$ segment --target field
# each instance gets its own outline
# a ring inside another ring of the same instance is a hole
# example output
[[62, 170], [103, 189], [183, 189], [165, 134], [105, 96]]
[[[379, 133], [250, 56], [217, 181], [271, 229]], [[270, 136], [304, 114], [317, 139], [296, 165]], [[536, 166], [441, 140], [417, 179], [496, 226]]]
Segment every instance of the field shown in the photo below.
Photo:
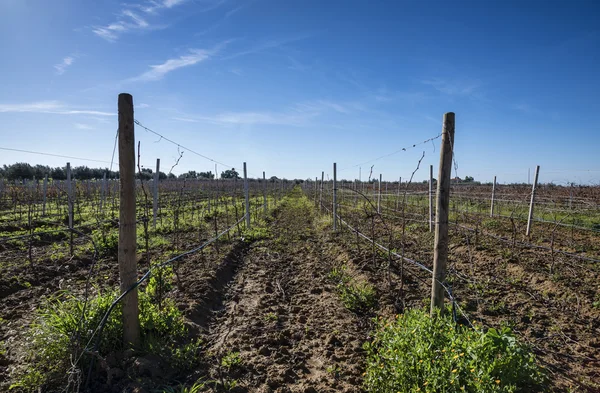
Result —
[[[153, 183], [138, 183], [137, 200], [137, 247], [139, 278], [152, 268], [152, 275], [139, 285], [143, 308], [144, 346], [136, 351], [119, 347], [120, 336], [108, 322], [100, 341], [97, 336], [100, 319], [118, 292], [118, 191], [114, 182], [77, 182], [71, 195], [62, 183], [51, 183], [44, 199], [41, 185], [4, 186], [0, 208], [0, 342], [0, 391], [40, 391], [149, 392], [221, 391], [246, 392], [346, 392], [381, 391], [366, 382], [372, 373], [365, 343], [372, 342], [378, 323], [429, 305], [433, 248], [433, 234], [430, 230], [427, 184], [384, 184], [379, 198], [376, 183], [343, 183], [337, 189], [337, 232], [332, 229], [333, 184], [250, 181], [249, 189], [251, 228], [246, 228], [243, 182], [221, 181], [163, 181], [157, 189], [156, 224], [153, 217]], [[548, 392], [595, 392], [600, 390], [600, 189], [596, 187], [539, 187], [531, 235], [525, 236], [530, 186], [497, 186], [494, 213], [490, 216], [491, 185], [455, 185], [451, 193], [449, 263], [447, 286], [453, 298], [447, 302], [457, 323], [482, 329], [510, 327], [535, 355], [548, 377]], [[42, 337], [57, 325], [62, 335]], [[69, 225], [69, 205], [73, 206], [73, 223]], [[65, 338], [65, 348], [52, 344]], [[490, 382], [502, 389], [504, 381]]]

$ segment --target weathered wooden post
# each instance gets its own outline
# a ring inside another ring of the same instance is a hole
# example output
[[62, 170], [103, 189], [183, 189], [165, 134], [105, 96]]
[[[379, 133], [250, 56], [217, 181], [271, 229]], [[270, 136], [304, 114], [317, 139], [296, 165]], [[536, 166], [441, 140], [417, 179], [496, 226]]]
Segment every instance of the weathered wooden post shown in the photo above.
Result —
[[377, 213], [380, 214], [381, 212], [381, 188], [382, 178], [382, 174], [380, 174], [379, 179], [378, 185], [377, 204]]
[[67, 180], [67, 188], [68, 210], [68, 224], [70, 235], [70, 255], [73, 256], [73, 205], [74, 207], [73, 199], [72, 182], [71, 175], [72, 177], [71, 171], [71, 167], [69, 162], [67, 162], [67, 168], [66, 172]]
[[402, 181], [401, 183], [402, 178], [400, 177], [399, 176], [399, 181], [397, 191], [397, 197], [395, 206], [395, 210], [397, 211], [399, 206], [400, 192]]
[[42, 215], [45, 216], [46, 212], [47, 195], [48, 179], [48, 175], [45, 175], [43, 183], [43, 198]]
[[324, 171], [322, 171], [321, 181], [320, 188], [319, 206], [319, 209], [322, 213], [322, 206], [323, 208], [322, 200], [323, 196], [324, 178]]
[[433, 201], [433, 165], [430, 165], [429, 178], [429, 193], [428, 197], [429, 201], [429, 231], [432, 232], [434, 227]]
[[444, 114], [438, 178], [437, 183], [436, 208], [436, 215], [433, 270], [431, 300], [431, 316], [435, 315], [435, 310], [438, 309], [443, 313], [444, 295], [444, 289], [442, 285], [445, 279], [448, 253], [448, 221], [452, 160], [454, 144], [455, 126], [455, 114], [452, 112]]
[[[135, 149], [133, 97], [125, 92], [118, 95], [118, 110], [119, 132], [118, 138], [119, 160], [120, 195], [119, 232], [118, 257], [120, 281], [120, 289], [122, 293], [130, 289], [137, 281], [136, 240], [136, 211], [135, 178]], [[123, 338], [125, 346], [140, 346], [140, 333], [138, 299], [137, 289], [132, 289], [123, 299]]]
[[246, 221], [246, 229], [250, 229], [251, 225], [251, 221], [249, 197], [249, 188], [247, 176], [247, 169], [246, 162], [243, 163], [244, 186], [245, 203]]
[[333, 165], [333, 228], [334, 232], [337, 231], [337, 168], [336, 170], [337, 165], [335, 162]]
[[496, 176], [494, 176], [494, 178], [492, 188], [491, 204], [490, 213], [490, 217], [493, 217], [494, 215], [494, 207], [495, 199], [496, 181]]
[[263, 207], [265, 216], [266, 218], [267, 212], [267, 203], [266, 176], [265, 171], [263, 171]]
[[539, 173], [540, 165], [536, 166], [536, 170], [534, 178], [534, 182], [532, 188], [530, 204], [528, 219], [526, 231], [526, 236], [530, 235], [531, 226], [533, 218], [534, 207], [535, 193], [538, 181]]
[[153, 194], [153, 228], [156, 228], [156, 224], [158, 211], [158, 189], [160, 177], [160, 158], [157, 158], [156, 165], [156, 170], [154, 175]]

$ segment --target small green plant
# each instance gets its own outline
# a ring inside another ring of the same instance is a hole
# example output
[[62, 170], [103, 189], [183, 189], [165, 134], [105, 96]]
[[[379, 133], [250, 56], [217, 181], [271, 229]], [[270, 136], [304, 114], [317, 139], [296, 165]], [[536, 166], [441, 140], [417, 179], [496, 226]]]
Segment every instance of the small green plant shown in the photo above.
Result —
[[329, 279], [330, 279], [336, 283], [346, 283], [350, 281], [350, 277], [347, 272], [347, 268], [345, 264], [341, 264], [343, 265], [333, 267], [329, 274], [328, 275]]
[[254, 226], [249, 229], [244, 230], [243, 235], [244, 240], [248, 242], [252, 242], [270, 238], [270, 233], [269, 229], [265, 226]]
[[391, 320], [377, 319], [373, 341], [365, 343], [364, 347], [367, 352], [367, 367], [364, 382], [366, 392], [396, 393], [401, 392], [445, 392], [449, 393], [472, 392], [537, 392], [544, 391], [547, 381], [545, 373], [535, 362], [535, 358], [527, 346], [520, 343], [509, 328], [483, 330], [456, 325], [449, 313], [431, 318], [426, 311], [414, 309]]
[[[28, 336], [32, 338], [28, 343], [28, 368], [19, 372], [12, 376], [13, 382], [10, 388], [20, 388], [26, 391], [37, 391], [42, 385], [51, 389], [64, 386], [71, 370], [75, 368], [83, 370], [91, 358], [81, 351], [86, 344], [94, 342], [90, 340], [96, 328], [118, 293], [113, 290], [91, 298], [86, 304], [81, 298], [67, 292], [61, 292], [42, 303], [29, 329]], [[164, 301], [161, 310], [145, 291], [139, 291], [140, 323], [143, 349], [153, 353], [173, 352], [178, 347], [176, 342], [185, 336], [186, 330], [181, 313], [172, 300], [168, 299]], [[104, 355], [110, 352], [122, 349], [122, 307], [118, 304], [107, 320], [99, 346], [99, 354]], [[175, 360], [180, 359], [182, 363], [189, 357], [188, 350], [175, 354]], [[73, 365], [74, 360], [80, 361]]]
[[156, 393], [199, 393], [207, 387], [208, 382], [203, 380], [197, 380], [194, 384], [190, 386], [180, 385], [176, 387], [165, 387], [159, 390], [156, 390]]
[[113, 229], [97, 229], [92, 232], [92, 239], [96, 247], [98, 253], [102, 256], [116, 256], [118, 252], [118, 231]]
[[241, 365], [242, 361], [241, 357], [239, 352], [228, 352], [221, 360], [221, 366], [230, 369]]
[[597, 309], [600, 309], [600, 292], [596, 294], [595, 299], [593, 303], [593, 307]]
[[351, 283], [342, 283], [338, 284], [337, 288], [344, 306], [351, 311], [358, 313], [364, 313], [370, 311], [376, 304], [375, 290], [369, 283], [353, 282]]
[[276, 313], [270, 312], [264, 316], [264, 319], [267, 321], [277, 321], [278, 319], [278, 317]]

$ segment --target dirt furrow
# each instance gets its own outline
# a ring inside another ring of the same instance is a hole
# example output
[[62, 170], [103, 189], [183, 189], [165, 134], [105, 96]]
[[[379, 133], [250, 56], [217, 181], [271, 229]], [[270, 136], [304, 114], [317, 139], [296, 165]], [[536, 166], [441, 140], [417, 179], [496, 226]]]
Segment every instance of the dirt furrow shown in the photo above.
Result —
[[324, 242], [316, 228], [313, 208], [300, 193], [290, 196], [279, 210], [266, 238], [253, 244], [227, 293], [222, 312], [213, 323], [208, 338], [207, 354], [213, 357], [209, 378], [219, 381], [226, 389], [237, 391], [270, 392], [350, 392], [360, 391], [363, 358], [361, 346], [366, 338], [366, 326], [361, 319], [344, 308], [335, 292], [335, 288], [327, 279], [329, 264], [325, 262]]

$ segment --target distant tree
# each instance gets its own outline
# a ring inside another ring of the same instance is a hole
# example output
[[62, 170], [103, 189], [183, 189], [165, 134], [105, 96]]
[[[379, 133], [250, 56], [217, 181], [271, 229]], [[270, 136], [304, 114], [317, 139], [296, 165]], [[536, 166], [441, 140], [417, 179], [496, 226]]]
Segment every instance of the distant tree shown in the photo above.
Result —
[[274, 182], [278, 181], [279, 180], [278, 177], [274, 176], [273, 176], [268, 180], [273, 183]]
[[180, 179], [194, 179], [198, 178], [198, 175], [196, 171], [189, 171], [186, 173], [181, 174], [177, 177]]
[[240, 179], [239, 173], [234, 169], [236, 168], [232, 168], [232, 169], [224, 171], [221, 174], [221, 178], [224, 179]]
[[214, 179], [215, 175], [211, 172], [213, 171], [209, 171], [207, 172], [199, 172], [198, 174], [198, 178], [209, 179]]
[[140, 172], [136, 174], [136, 178], [139, 179], [146, 181], [148, 181], [152, 179], [153, 177], [153, 173], [152, 169], [148, 168], [142, 168]]
[[66, 169], [64, 168], [56, 167], [51, 170], [51, 178], [55, 180], [65, 180], [66, 178]]
[[174, 179], [178, 178], [172, 173], [169, 173], [167, 176], [168, 179]]
[[5, 175], [8, 180], [14, 180], [29, 179], [33, 178], [34, 174], [34, 168], [30, 164], [26, 163], [17, 163], [8, 166], [4, 166], [5, 171]]
[[462, 180], [466, 183], [474, 182], [474, 178], [470, 176], [465, 176], [464, 180]]
[[162, 180], [167, 179], [167, 174], [161, 171], [159, 171], [159, 180]]

